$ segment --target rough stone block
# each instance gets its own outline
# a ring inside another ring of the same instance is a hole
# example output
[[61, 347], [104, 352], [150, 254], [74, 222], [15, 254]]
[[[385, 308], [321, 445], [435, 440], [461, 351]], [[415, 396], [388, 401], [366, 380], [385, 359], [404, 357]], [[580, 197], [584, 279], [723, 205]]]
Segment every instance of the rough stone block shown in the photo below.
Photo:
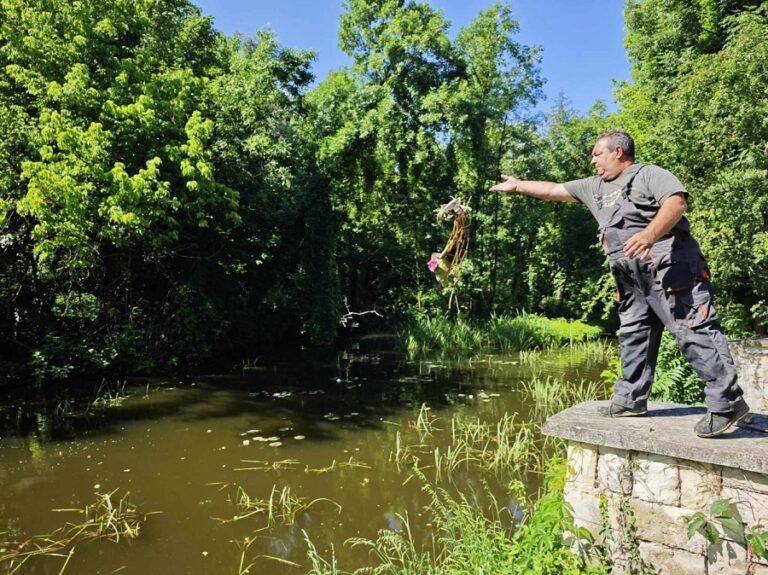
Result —
[[768, 528], [768, 494], [734, 488], [724, 484], [721, 493], [721, 497], [728, 499], [735, 504], [747, 528], [751, 528], [759, 525]]
[[679, 549], [703, 556], [707, 549], [707, 541], [703, 536], [697, 533], [688, 539], [683, 516], [694, 514], [693, 510], [632, 499], [630, 503], [635, 515], [637, 537], [644, 540], [661, 544], [667, 547]]
[[768, 494], [768, 476], [735, 468], [726, 467], [722, 469], [722, 482], [724, 487], [740, 490], [750, 491], [758, 493]]
[[597, 475], [598, 479], [598, 490], [628, 495], [632, 493], [632, 470], [631, 453], [626, 450], [610, 448], [600, 445], [599, 450], [598, 471]]
[[754, 338], [728, 342], [739, 376], [739, 385], [743, 388], [745, 398], [753, 411], [768, 413], [768, 405], [765, 382], [768, 381], [768, 338]]
[[707, 570], [708, 575], [733, 575], [737, 573], [747, 573], [748, 569], [747, 554], [746, 549], [743, 545], [730, 541], [724, 540], [715, 545], [710, 545], [707, 551]]
[[659, 575], [702, 575], [706, 573], [706, 562], [704, 556], [691, 553], [677, 549], [673, 549], [657, 543], [647, 542], [640, 541], [639, 548], [641, 557], [653, 567]]
[[568, 483], [583, 489], [594, 489], [597, 478], [597, 473], [598, 451], [596, 446], [588, 444], [576, 442], [569, 442], [568, 447]]
[[572, 484], [567, 484], [565, 490], [564, 495], [566, 500], [572, 507], [573, 511], [574, 521], [578, 526], [582, 526], [588, 528], [595, 536], [599, 531], [600, 518], [599, 507], [599, 494], [595, 491], [583, 491], [574, 487]]
[[637, 453], [633, 458], [633, 497], [650, 502], [676, 506], [680, 504], [680, 477], [676, 458], [646, 453]]
[[709, 508], [712, 502], [720, 498], [722, 479], [721, 473], [723, 468], [709, 464], [686, 461], [679, 461], [680, 485], [681, 499], [679, 504], [683, 507], [703, 511]]

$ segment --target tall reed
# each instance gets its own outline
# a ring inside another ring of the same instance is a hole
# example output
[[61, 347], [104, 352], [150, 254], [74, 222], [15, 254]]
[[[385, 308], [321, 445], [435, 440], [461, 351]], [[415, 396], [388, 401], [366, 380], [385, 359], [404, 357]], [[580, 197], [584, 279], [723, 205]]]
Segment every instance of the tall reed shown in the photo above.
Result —
[[522, 392], [528, 396], [532, 403], [531, 415], [537, 421], [542, 422], [552, 415], [576, 404], [586, 401], [605, 399], [609, 396], [609, 389], [604, 382], [598, 381], [567, 382], [558, 378], [549, 377], [542, 379], [537, 377], [522, 383]]

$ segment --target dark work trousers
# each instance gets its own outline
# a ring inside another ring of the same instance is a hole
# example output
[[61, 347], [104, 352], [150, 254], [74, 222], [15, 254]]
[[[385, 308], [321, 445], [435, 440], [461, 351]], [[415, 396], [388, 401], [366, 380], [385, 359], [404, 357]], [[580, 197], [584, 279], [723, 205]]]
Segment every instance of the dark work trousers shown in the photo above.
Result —
[[662, 332], [665, 327], [672, 333], [681, 351], [705, 384], [705, 396], [708, 410], [714, 412], [729, 412], [742, 402], [742, 391], [738, 384], [735, 367], [713, 305], [709, 280], [709, 272], [694, 240], [690, 236], [687, 248], [678, 252], [667, 252], [645, 261], [615, 253], [609, 258], [611, 271], [616, 281], [620, 323], [619, 337], [622, 363], [622, 375], [615, 383], [614, 403], [630, 408], [644, 406], [651, 392]]

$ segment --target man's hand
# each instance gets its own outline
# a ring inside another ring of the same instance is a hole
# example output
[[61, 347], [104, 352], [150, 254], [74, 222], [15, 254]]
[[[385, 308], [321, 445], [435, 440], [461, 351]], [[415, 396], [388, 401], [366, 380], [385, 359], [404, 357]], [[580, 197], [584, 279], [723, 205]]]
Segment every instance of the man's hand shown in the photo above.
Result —
[[512, 176], [502, 175], [500, 177], [503, 181], [490, 188], [490, 191], [499, 192], [514, 192], [519, 191], [517, 187], [520, 182], [520, 180]]
[[631, 237], [624, 246], [624, 254], [629, 257], [639, 256], [642, 261], [649, 256], [651, 248], [656, 242], [671, 230], [682, 217], [687, 207], [686, 196], [682, 191], [668, 197], [662, 204], [656, 215], [645, 229]]
[[642, 260], [647, 259], [650, 254], [651, 249], [656, 240], [653, 233], [647, 230], [643, 230], [630, 238], [626, 243], [624, 247], [624, 254], [628, 257], [638, 257]]

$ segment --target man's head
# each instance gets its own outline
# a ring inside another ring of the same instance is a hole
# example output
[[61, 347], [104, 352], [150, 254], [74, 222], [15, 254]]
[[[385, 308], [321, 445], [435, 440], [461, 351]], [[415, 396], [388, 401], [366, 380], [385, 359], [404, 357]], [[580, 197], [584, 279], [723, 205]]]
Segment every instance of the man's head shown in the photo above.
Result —
[[605, 181], [610, 181], [616, 178], [628, 167], [634, 163], [634, 141], [628, 133], [618, 130], [609, 130], [598, 135], [592, 154], [591, 164], [595, 167], [598, 176]]

